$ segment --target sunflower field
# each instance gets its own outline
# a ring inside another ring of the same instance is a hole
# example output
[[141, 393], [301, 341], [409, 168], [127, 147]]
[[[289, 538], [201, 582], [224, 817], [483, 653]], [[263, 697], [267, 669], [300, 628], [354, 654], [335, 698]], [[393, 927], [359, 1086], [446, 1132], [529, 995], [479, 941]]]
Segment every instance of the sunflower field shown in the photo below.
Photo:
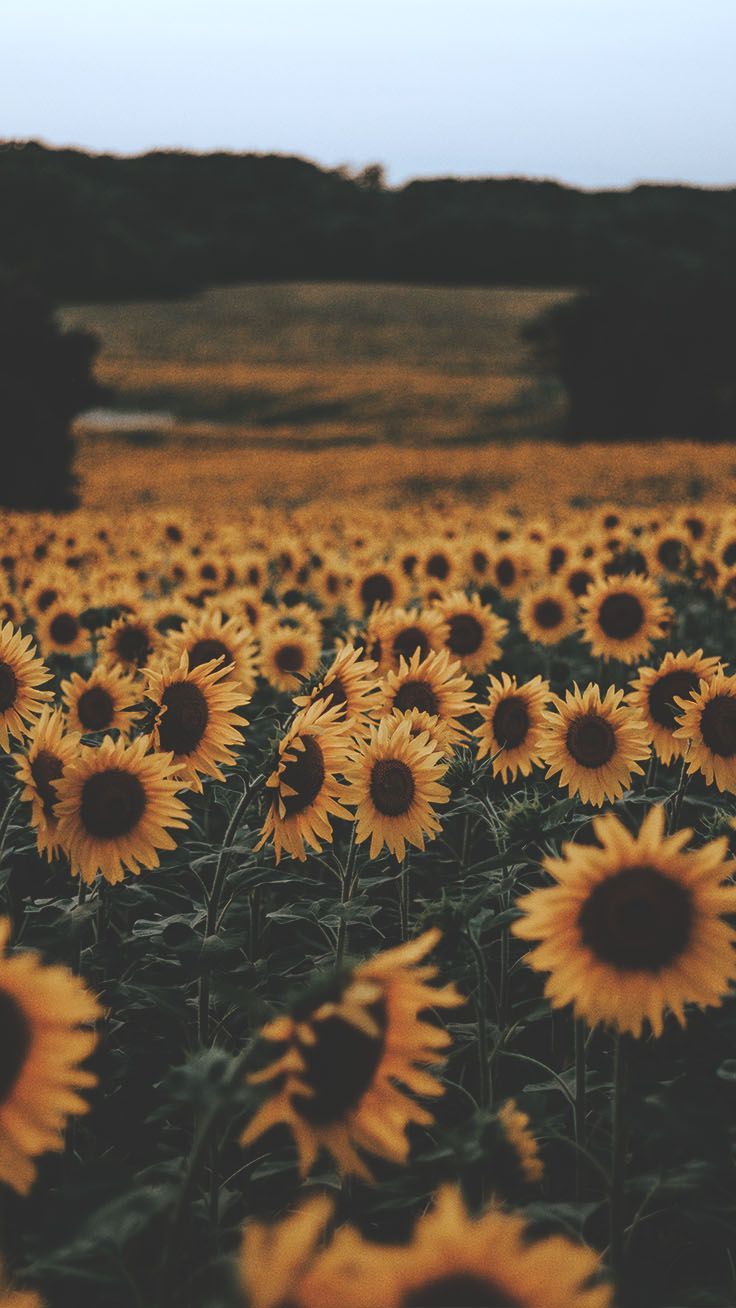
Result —
[[336, 499], [289, 512], [257, 506], [218, 514], [155, 507], [116, 519], [112, 505], [62, 516], [3, 514], [0, 592], [0, 1308], [639, 1308], [720, 1308], [736, 1303], [736, 861], [736, 510], [709, 498], [676, 510], [605, 505], [538, 517], [460, 501], [403, 512]]

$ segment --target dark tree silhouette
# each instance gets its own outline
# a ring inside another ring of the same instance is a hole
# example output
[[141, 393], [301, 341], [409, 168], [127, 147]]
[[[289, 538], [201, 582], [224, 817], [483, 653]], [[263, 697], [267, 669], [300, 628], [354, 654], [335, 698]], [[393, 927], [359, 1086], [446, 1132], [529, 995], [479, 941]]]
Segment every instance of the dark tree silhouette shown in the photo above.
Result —
[[91, 367], [100, 344], [92, 333], [61, 330], [52, 309], [39, 292], [11, 274], [0, 272], [0, 429], [2, 433], [3, 473], [0, 477], [0, 505], [26, 509], [71, 508], [75, 502], [71, 422], [78, 413], [105, 398], [107, 393], [95, 381]]

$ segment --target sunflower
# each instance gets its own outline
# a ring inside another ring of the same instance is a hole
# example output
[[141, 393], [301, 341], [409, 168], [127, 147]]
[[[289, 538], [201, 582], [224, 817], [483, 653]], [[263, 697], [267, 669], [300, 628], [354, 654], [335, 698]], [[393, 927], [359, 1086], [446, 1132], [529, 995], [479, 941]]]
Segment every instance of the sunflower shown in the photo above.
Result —
[[697, 690], [691, 692], [688, 699], [676, 697], [680, 712], [675, 716], [679, 728], [673, 732], [675, 738], [687, 743], [686, 749], [687, 767], [690, 774], [701, 772], [709, 784], [715, 783], [719, 791], [736, 792], [736, 676], [728, 676], [719, 668], [708, 680], [702, 680]]
[[187, 827], [188, 809], [175, 795], [183, 787], [171, 754], [149, 753], [151, 741], [143, 735], [130, 744], [106, 736], [98, 747], [82, 746], [76, 760], [69, 764], [57, 786], [58, 839], [70, 859], [71, 872], [91, 884], [99, 871], [111, 885], [122, 880], [126, 869], [137, 875], [141, 869], [159, 866], [158, 850], [172, 850], [177, 845], [167, 829]]
[[437, 717], [443, 722], [451, 742], [463, 739], [467, 733], [459, 720], [472, 712], [473, 707], [470, 695], [471, 681], [463, 671], [459, 661], [450, 661], [449, 650], [429, 653], [423, 660], [418, 650], [408, 663], [402, 657], [398, 671], [390, 670], [382, 684], [381, 715], [388, 715], [395, 709], [402, 711], [415, 708]]
[[98, 663], [86, 679], [77, 673], [71, 673], [70, 679], [61, 683], [61, 689], [71, 728], [82, 734], [116, 730], [125, 735], [129, 735], [133, 725], [142, 714], [133, 708], [141, 699], [139, 686], [134, 678], [124, 673], [118, 667], [107, 667]]
[[56, 783], [61, 779], [67, 766], [78, 755], [79, 735], [75, 732], [67, 732], [63, 712], [46, 704], [40, 716], [30, 729], [24, 753], [14, 755], [17, 777], [22, 786], [21, 799], [31, 804], [31, 821], [36, 831], [38, 851], [50, 861], [55, 857], [59, 846], [57, 833], [58, 823], [54, 810], [57, 799]]
[[402, 603], [408, 592], [409, 584], [407, 578], [400, 568], [392, 564], [369, 562], [356, 569], [348, 596], [352, 612], [358, 617], [368, 616], [377, 604], [390, 605], [397, 605]]
[[447, 760], [428, 730], [414, 736], [409, 718], [397, 723], [392, 715], [371, 730], [370, 735], [350, 752], [345, 772], [349, 787], [344, 803], [356, 809], [356, 839], [359, 844], [370, 838], [370, 857], [375, 859], [385, 845], [398, 860], [404, 859], [406, 842], [424, 850], [425, 839], [433, 836], [442, 828], [433, 805], [446, 803], [450, 796], [450, 790], [439, 782], [447, 770]]
[[639, 667], [637, 679], [631, 682], [632, 689], [626, 700], [642, 717], [647, 725], [657, 754], [662, 763], [666, 765], [683, 756], [687, 747], [684, 740], [676, 738], [674, 734], [678, 724], [677, 715], [681, 704], [698, 689], [701, 681], [709, 681], [720, 666], [718, 657], [705, 657], [701, 648], [690, 655], [681, 650], [677, 655], [667, 652], [657, 668]]
[[644, 546], [644, 552], [649, 572], [654, 575], [663, 574], [671, 577], [681, 575], [691, 556], [692, 543], [688, 531], [667, 525], [653, 534]]
[[550, 693], [549, 683], [538, 675], [529, 682], [518, 685], [515, 677], [503, 672], [500, 679], [490, 676], [488, 703], [476, 705], [484, 721], [472, 733], [478, 739], [477, 758], [491, 757], [493, 776], [500, 776], [503, 781], [513, 781], [519, 775], [528, 776], [534, 766], [542, 763], [539, 747], [546, 707]]
[[636, 573], [625, 576], [601, 579], [590, 586], [581, 600], [583, 640], [589, 644], [594, 655], [618, 659], [625, 663], [632, 663], [648, 654], [653, 642], [664, 634], [671, 612], [652, 580]]
[[280, 628], [266, 628], [262, 634], [261, 663], [261, 675], [277, 690], [289, 692], [299, 689], [303, 681], [313, 675], [319, 665], [321, 654], [321, 641], [315, 634], [298, 629]]
[[183, 654], [187, 655], [190, 669], [194, 669], [213, 660], [222, 659], [226, 665], [234, 665], [231, 677], [238, 682], [249, 697], [256, 684], [257, 670], [256, 648], [250, 625], [237, 615], [226, 620], [221, 610], [216, 609], [186, 621], [180, 630], [169, 633], [164, 656], [177, 667]]
[[37, 634], [40, 647], [45, 654], [63, 654], [73, 657], [86, 653], [90, 649], [91, 639], [90, 631], [80, 623], [80, 614], [85, 607], [81, 599], [74, 602], [56, 602], [37, 619]]
[[578, 602], [582, 599], [591, 585], [599, 579], [600, 571], [594, 564], [580, 556], [575, 556], [559, 574], [560, 583]]
[[530, 1184], [535, 1184], [542, 1180], [544, 1170], [537, 1140], [530, 1128], [530, 1120], [529, 1115], [520, 1110], [513, 1099], [508, 1099], [500, 1108], [497, 1115], [506, 1140], [515, 1155], [524, 1180]]
[[243, 1230], [238, 1269], [240, 1282], [249, 1308], [282, 1308], [286, 1304], [298, 1305], [300, 1301], [297, 1296], [300, 1284], [319, 1255], [320, 1243], [334, 1210], [334, 1203], [327, 1195], [317, 1193], [303, 1200], [295, 1212], [275, 1224], [249, 1220]]
[[665, 808], [656, 805], [649, 811], [636, 837], [611, 813], [593, 820], [597, 846], [566, 843], [561, 858], [547, 858], [544, 865], [557, 884], [533, 891], [516, 902], [524, 914], [511, 928], [523, 940], [541, 941], [525, 958], [533, 969], [550, 973], [544, 991], [555, 1008], [572, 1003], [576, 1014], [592, 1026], [602, 1022], [639, 1037], [646, 1019], [656, 1036], [662, 1033], [665, 1012], [670, 1009], [684, 1026], [686, 1003], [719, 1006], [736, 976], [736, 933], [722, 921], [722, 915], [736, 912], [736, 888], [730, 883], [734, 865], [727, 859], [728, 837], [712, 840], [697, 850], [685, 850], [694, 833], [687, 828], [665, 837]]
[[332, 841], [331, 815], [352, 821], [352, 816], [343, 806], [347, 788], [337, 775], [344, 767], [348, 740], [346, 723], [341, 721], [342, 711], [338, 705], [330, 707], [326, 701], [317, 700], [298, 713], [279, 745], [277, 766], [266, 782], [271, 798], [258, 849], [273, 837], [277, 863], [283, 848], [300, 861], [306, 860], [305, 844], [318, 851], [322, 848], [321, 841]]
[[459, 567], [459, 561], [456, 549], [446, 541], [438, 541], [425, 548], [419, 561], [417, 571], [425, 587], [436, 586], [443, 590], [448, 586], [457, 584]]
[[231, 676], [233, 665], [221, 666], [217, 660], [190, 668], [186, 652], [176, 669], [167, 664], [162, 671], [148, 670], [146, 698], [153, 703], [156, 715], [152, 735], [154, 749], [172, 754], [178, 773], [189, 789], [201, 793], [203, 789], [201, 776], [225, 780], [220, 765], [232, 765], [237, 759], [231, 748], [242, 745], [246, 720], [235, 711], [249, 703], [250, 697]]
[[408, 721], [410, 736], [415, 737], [427, 732], [435, 747], [443, 756], [450, 756], [453, 752], [453, 746], [450, 740], [447, 726], [436, 715], [431, 715], [416, 708], [412, 708], [403, 712], [397, 709], [382, 720], [389, 724], [391, 730], [402, 723]]
[[98, 656], [101, 663], [135, 675], [142, 669], [149, 666], [154, 656], [158, 654], [163, 644], [163, 639], [154, 622], [144, 616], [122, 615], [101, 632]]
[[510, 597], [518, 595], [532, 575], [543, 570], [539, 553], [539, 547], [533, 544], [510, 543], [496, 548], [491, 563], [487, 580], [500, 594]]
[[86, 1112], [89, 1107], [78, 1091], [95, 1086], [97, 1078], [79, 1066], [93, 1052], [98, 1039], [92, 1030], [84, 1029], [102, 1014], [98, 1004], [79, 979], [62, 966], [43, 967], [33, 952], [10, 956], [5, 953], [9, 937], [9, 922], [0, 918], [0, 1043], [4, 1052], [0, 1069], [0, 1180], [21, 1194], [27, 1194], [36, 1176], [34, 1158], [48, 1151], [60, 1151], [63, 1147], [62, 1132], [68, 1117]]
[[519, 607], [519, 625], [528, 639], [544, 645], [555, 645], [576, 630], [578, 625], [578, 608], [570, 592], [563, 586], [556, 582], [547, 582], [539, 585], [528, 591], [522, 596]]
[[311, 703], [322, 701], [340, 711], [340, 715], [353, 730], [359, 731], [364, 728], [375, 711], [379, 688], [374, 677], [377, 666], [372, 660], [362, 657], [362, 653], [349, 643], [340, 649], [318, 686], [308, 695], [294, 697], [295, 704], [302, 708]]
[[9, 622], [0, 627], [0, 748], [7, 753], [10, 749], [10, 737], [20, 740], [27, 731], [27, 725], [39, 716], [44, 702], [52, 698], [52, 692], [38, 689], [50, 680], [51, 675], [37, 654], [37, 650], [29, 634], [25, 636]]
[[484, 672], [488, 665], [501, 656], [501, 643], [508, 630], [508, 621], [495, 614], [490, 605], [483, 604], [477, 594], [469, 598], [463, 591], [455, 591], [438, 602], [437, 607], [447, 625], [447, 634], [444, 643], [451, 656], [460, 660], [464, 669], [472, 675]]
[[546, 779], [559, 775], [558, 785], [567, 787], [570, 795], [577, 794], [584, 803], [601, 806], [605, 799], [614, 800], [621, 796], [630, 783], [632, 774], [644, 774], [638, 762], [649, 757], [650, 747], [646, 724], [635, 711], [622, 703], [624, 691], [610, 688], [602, 699], [598, 685], [589, 684], [583, 693], [574, 683], [574, 692], [567, 690], [565, 699], [550, 695], [556, 711], [544, 713], [546, 725], [540, 735], [538, 749], [547, 767]]
[[402, 657], [408, 661], [418, 651], [423, 660], [430, 652], [441, 649], [445, 643], [448, 632], [442, 613], [437, 607], [425, 608], [411, 610], [392, 608], [383, 611], [384, 620], [381, 632], [390, 666], [397, 668]]
[[427, 984], [438, 970], [421, 962], [441, 938], [436, 928], [403, 945], [384, 952], [354, 968], [331, 974], [288, 1013], [267, 1024], [261, 1037], [282, 1047], [274, 1062], [250, 1078], [253, 1083], [271, 1085], [270, 1094], [240, 1139], [247, 1145], [277, 1123], [286, 1123], [294, 1134], [302, 1175], [307, 1175], [322, 1148], [328, 1150], [343, 1173], [373, 1179], [358, 1149], [402, 1165], [410, 1153], [406, 1131], [411, 1122], [429, 1126], [434, 1118], [409, 1095], [439, 1096], [443, 1089], [426, 1067], [442, 1062], [451, 1036], [437, 1025], [419, 1017], [425, 1010], [458, 1006], [464, 1002], [452, 984], [439, 988]]

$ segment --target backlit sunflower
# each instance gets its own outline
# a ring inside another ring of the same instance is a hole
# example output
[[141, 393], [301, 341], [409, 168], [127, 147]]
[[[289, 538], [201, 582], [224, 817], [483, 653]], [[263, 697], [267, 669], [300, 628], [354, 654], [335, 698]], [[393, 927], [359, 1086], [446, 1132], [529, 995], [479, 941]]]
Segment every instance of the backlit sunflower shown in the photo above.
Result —
[[83, 734], [116, 730], [125, 735], [129, 735], [133, 725], [142, 714], [133, 707], [140, 702], [141, 696], [140, 686], [133, 677], [127, 675], [119, 668], [97, 664], [87, 679], [73, 672], [69, 680], [61, 682], [61, 689], [71, 729]]
[[736, 792], [736, 676], [728, 676], [720, 669], [707, 681], [701, 681], [697, 690], [692, 691], [688, 699], [678, 697], [677, 728], [672, 735], [684, 743], [688, 772], [692, 774], [701, 771], [709, 785], [715, 783], [719, 791]]
[[269, 799], [269, 806], [258, 849], [272, 837], [278, 863], [283, 849], [302, 862], [306, 859], [305, 845], [319, 851], [323, 842], [332, 840], [331, 816], [352, 821], [352, 816], [343, 806], [347, 788], [337, 775], [343, 770], [349, 740], [348, 729], [339, 706], [329, 707], [326, 701], [318, 700], [299, 712], [279, 744], [278, 764], [266, 782]]
[[41, 659], [37, 657], [37, 650], [29, 634], [25, 636], [9, 622], [0, 627], [0, 748], [7, 753], [10, 749], [10, 737], [21, 740], [28, 729], [27, 725], [39, 716], [45, 701], [52, 699], [52, 692], [38, 689], [50, 680], [51, 675]]
[[495, 660], [501, 657], [501, 643], [508, 630], [508, 622], [496, 614], [490, 606], [482, 603], [477, 593], [470, 598], [462, 591], [455, 591], [438, 602], [437, 606], [447, 626], [447, 633], [444, 643], [451, 656], [460, 661], [465, 670], [471, 674], [481, 673]]
[[407, 842], [420, 849], [424, 848], [426, 838], [434, 836], [442, 826], [433, 806], [447, 802], [451, 791], [439, 782], [447, 770], [447, 759], [428, 731], [413, 736], [411, 719], [405, 718], [397, 724], [393, 715], [373, 728], [369, 736], [351, 751], [345, 773], [350, 786], [343, 802], [356, 809], [356, 839], [359, 844], [370, 838], [370, 857], [375, 859], [385, 845], [398, 860], [403, 859]]
[[554, 1008], [572, 1004], [576, 1014], [592, 1026], [603, 1022], [639, 1037], [646, 1019], [656, 1036], [662, 1032], [665, 1013], [669, 1008], [684, 1025], [686, 1004], [719, 1006], [736, 976], [736, 934], [721, 918], [736, 911], [736, 887], [732, 884], [733, 862], [727, 861], [728, 841], [724, 836], [690, 852], [684, 848], [694, 834], [686, 828], [666, 837], [664, 807], [651, 808], [637, 836], [632, 836], [613, 813], [594, 819], [594, 832], [600, 846], [564, 844], [562, 857], [545, 859], [544, 865], [557, 884], [533, 891], [516, 902], [524, 915], [512, 925], [512, 932], [524, 940], [541, 941], [525, 958], [534, 970], [550, 973], [544, 990]]
[[477, 758], [491, 757], [493, 775], [501, 777], [503, 781], [515, 780], [518, 775], [528, 776], [534, 766], [543, 763], [538, 747], [544, 725], [545, 711], [550, 695], [549, 683], [538, 675], [527, 683], [517, 684], [516, 677], [504, 672], [500, 678], [489, 677], [488, 703], [476, 705], [484, 721], [472, 734], [478, 739]]
[[594, 655], [618, 659], [625, 663], [632, 663], [648, 654], [654, 641], [660, 639], [666, 630], [671, 612], [651, 578], [632, 573], [626, 576], [601, 579], [590, 586], [581, 600], [583, 640], [589, 644]]
[[467, 733], [460, 720], [471, 712], [473, 708], [470, 692], [472, 683], [457, 660], [451, 662], [449, 650], [429, 653], [423, 660], [418, 650], [408, 662], [401, 658], [398, 671], [389, 670], [382, 684], [382, 701], [380, 712], [386, 716], [396, 709], [402, 712], [412, 708], [416, 708], [440, 719], [447, 730], [448, 740], [452, 742], [463, 739]]
[[38, 719], [29, 730], [24, 753], [14, 755], [17, 777], [22, 786], [21, 799], [31, 804], [31, 821], [36, 831], [38, 851], [50, 861], [55, 857], [59, 844], [57, 834], [58, 822], [54, 810], [58, 797], [55, 783], [61, 779], [67, 766], [78, 755], [79, 735], [75, 732], [67, 732], [63, 712], [46, 705]]
[[172, 756], [149, 752], [151, 741], [143, 735], [130, 744], [106, 736], [98, 748], [83, 746], [76, 759], [68, 765], [57, 787], [58, 840], [69, 857], [71, 872], [91, 884], [98, 872], [111, 884], [122, 881], [126, 870], [138, 875], [141, 869], [159, 867], [158, 851], [175, 849], [176, 843], [168, 829], [187, 827], [188, 810], [176, 794], [182, 787]]
[[295, 705], [303, 708], [311, 703], [322, 702], [340, 710], [340, 715], [352, 729], [357, 731], [364, 728], [375, 711], [380, 690], [374, 676], [378, 666], [371, 660], [362, 656], [362, 652], [348, 643], [339, 651], [319, 684], [307, 695], [294, 697]]
[[263, 1039], [281, 1046], [275, 1061], [249, 1079], [270, 1088], [270, 1094], [241, 1137], [247, 1145], [277, 1123], [286, 1123], [294, 1134], [302, 1175], [308, 1174], [322, 1148], [331, 1154], [342, 1173], [373, 1179], [358, 1149], [399, 1164], [406, 1162], [410, 1146], [405, 1132], [411, 1123], [430, 1125], [434, 1117], [409, 1095], [440, 1096], [443, 1087], [426, 1068], [442, 1063], [451, 1038], [445, 1030], [419, 1016], [426, 1010], [457, 1006], [464, 1003], [452, 984], [439, 988], [426, 984], [436, 976], [437, 968], [422, 962], [441, 936], [436, 928], [401, 946], [382, 953], [356, 967], [328, 975], [287, 1014], [270, 1022], [261, 1033]]
[[659, 759], [666, 765], [683, 756], [687, 748], [686, 740], [676, 738], [675, 731], [679, 724], [677, 714], [681, 712], [681, 703], [698, 690], [701, 680], [708, 682], [720, 665], [717, 657], [704, 657], [702, 649], [690, 654], [681, 651], [676, 655], [668, 651], [657, 668], [639, 667], [637, 679], [630, 682], [633, 688], [626, 700], [639, 713], [646, 723]]
[[312, 676], [319, 665], [321, 654], [321, 641], [315, 634], [298, 629], [268, 627], [261, 634], [261, 674], [277, 691], [292, 692], [298, 690], [304, 680]]
[[115, 667], [127, 673], [135, 675], [142, 669], [149, 666], [154, 656], [158, 654], [163, 645], [163, 638], [153, 621], [146, 617], [133, 615], [122, 615], [101, 633], [98, 654], [99, 661], [105, 665]]
[[152, 742], [155, 749], [172, 755], [177, 772], [190, 790], [202, 793], [202, 776], [225, 780], [221, 765], [230, 766], [237, 760], [232, 748], [242, 745], [246, 720], [235, 711], [247, 705], [250, 698], [239, 681], [232, 679], [232, 665], [222, 666], [216, 660], [190, 668], [185, 652], [178, 666], [165, 665], [162, 671], [148, 670], [146, 698], [153, 703], [156, 713], [152, 734]]
[[63, 1130], [69, 1117], [87, 1112], [89, 1106], [78, 1091], [95, 1086], [97, 1078], [79, 1065], [94, 1051], [98, 1038], [88, 1027], [102, 1014], [98, 1004], [79, 979], [62, 966], [42, 966], [35, 953], [5, 954], [9, 936], [9, 922], [0, 918], [0, 1044], [3, 1060], [0, 1064], [0, 1180], [22, 1195], [28, 1193], [36, 1176], [34, 1159], [42, 1153], [63, 1150]]
[[247, 695], [251, 694], [255, 686], [257, 674], [256, 648], [249, 623], [236, 615], [226, 620], [221, 610], [211, 610], [189, 620], [179, 630], [170, 633], [167, 640], [165, 653], [168, 661], [178, 666], [184, 653], [188, 656], [189, 667], [193, 669], [221, 658], [225, 664], [234, 666], [230, 676], [238, 682]]
[[545, 645], [555, 645], [576, 630], [578, 625], [578, 608], [573, 597], [565, 587], [556, 582], [546, 582], [526, 591], [521, 598], [519, 608], [519, 623], [522, 630], [529, 639]]
[[629, 785], [633, 774], [644, 774], [639, 761], [649, 757], [650, 745], [646, 724], [635, 711], [622, 703], [624, 691], [610, 688], [602, 699], [598, 685], [589, 684], [582, 694], [575, 683], [573, 691], [566, 691], [565, 699], [551, 695], [556, 710], [545, 714], [545, 726], [539, 738], [539, 752], [547, 766], [546, 779], [559, 775], [558, 784], [567, 787], [570, 795], [577, 794], [583, 802], [601, 807], [605, 799], [613, 801], [621, 796]]

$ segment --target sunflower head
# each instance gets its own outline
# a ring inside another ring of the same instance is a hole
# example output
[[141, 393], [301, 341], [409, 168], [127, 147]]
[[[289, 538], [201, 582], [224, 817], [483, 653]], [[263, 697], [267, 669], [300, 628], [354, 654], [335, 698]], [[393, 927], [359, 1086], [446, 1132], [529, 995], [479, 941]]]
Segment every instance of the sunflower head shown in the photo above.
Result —
[[9, 622], [0, 627], [0, 749], [7, 753], [10, 748], [10, 738], [22, 739], [27, 729], [27, 724], [35, 720], [40, 714], [44, 703], [52, 698], [52, 692], [39, 689], [50, 680], [50, 674], [38, 655], [30, 636], [25, 636]]
[[517, 684], [516, 677], [504, 672], [500, 678], [489, 677], [488, 703], [478, 706], [483, 721], [473, 734], [478, 739], [477, 758], [491, 757], [493, 776], [500, 776], [505, 780], [529, 775], [534, 765], [541, 763], [539, 744], [544, 723], [545, 708], [549, 698], [549, 683], [538, 676], [527, 683]]
[[319, 851], [323, 841], [332, 839], [332, 816], [351, 821], [351, 814], [342, 806], [347, 791], [340, 775], [345, 763], [349, 741], [348, 725], [339, 706], [331, 707], [324, 700], [316, 700], [299, 712], [279, 744], [276, 765], [267, 780], [268, 808], [258, 849], [272, 838], [278, 862], [283, 848], [300, 861], [305, 861], [307, 846]]
[[715, 783], [719, 791], [736, 792], [736, 676], [727, 676], [720, 667], [708, 680], [701, 680], [697, 690], [693, 690], [687, 698], [675, 696], [679, 711], [676, 717], [678, 725], [673, 735], [676, 740], [684, 742], [689, 773], [702, 772], [709, 785]]
[[544, 714], [546, 725], [540, 736], [539, 751], [548, 768], [547, 778], [559, 774], [559, 784], [567, 787], [570, 794], [578, 794], [583, 802], [601, 807], [605, 799], [614, 800], [621, 796], [630, 783], [632, 774], [644, 774], [639, 761], [650, 757], [649, 733], [643, 720], [634, 710], [621, 703], [625, 692], [611, 687], [602, 698], [598, 685], [591, 684], [581, 693], [576, 683], [573, 690], [566, 692], [565, 699], [551, 695], [555, 710]]
[[627, 576], [603, 578], [588, 588], [581, 601], [583, 639], [589, 644], [594, 655], [606, 658], [616, 658], [626, 663], [631, 663], [648, 654], [653, 642], [661, 638], [667, 628], [672, 613], [651, 579], [633, 573]]
[[401, 658], [398, 671], [389, 671], [383, 685], [383, 702], [381, 711], [385, 716], [397, 710], [403, 713], [415, 709], [439, 718], [445, 726], [450, 740], [455, 741], [463, 739], [467, 733], [460, 720], [472, 711], [472, 703], [470, 695], [471, 681], [463, 671], [459, 662], [451, 662], [449, 653], [446, 649], [423, 658], [417, 650], [409, 662]]
[[679, 723], [678, 718], [684, 703], [689, 703], [691, 695], [699, 690], [701, 681], [708, 682], [719, 668], [719, 660], [714, 657], [705, 657], [700, 649], [690, 655], [681, 650], [677, 655], [667, 652], [658, 667], [640, 667], [636, 681], [632, 681], [632, 690], [627, 697], [628, 703], [642, 716], [649, 730], [656, 752], [662, 763], [667, 764], [683, 756], [687, 748], [687, 741], [675, 735]]
[[356, 809], [356, 838], [359, 844], [370, 839], [370, 857], [375, 859], [385, 845], [396, 858], [403, 859], [407, 842], [423, 850], [426, 838], [433, 836], [442, 828], [434, 806], [446, 803], [451, 792], [441, 782], [448, 768], [447, 759], [428, 730], [417, 735], [412, 734], [412, 716], [395, 714], [386, 718], [349, 752], [345, 773], [349, 787], [344, 799], [347, 805]]
[[25, 752], [14, 755], [17, 775], [22, 787], [21, 800], [31, 803], [31, 820], [36, 832], [38, 851], [51, 861], [58, 851], [58, 823], [55, 808], [58, 799], [57, 786], [70, 762], [78, 755], [79, 733], [67, 731], [63, 713], [47, 705], [28, 733]]

